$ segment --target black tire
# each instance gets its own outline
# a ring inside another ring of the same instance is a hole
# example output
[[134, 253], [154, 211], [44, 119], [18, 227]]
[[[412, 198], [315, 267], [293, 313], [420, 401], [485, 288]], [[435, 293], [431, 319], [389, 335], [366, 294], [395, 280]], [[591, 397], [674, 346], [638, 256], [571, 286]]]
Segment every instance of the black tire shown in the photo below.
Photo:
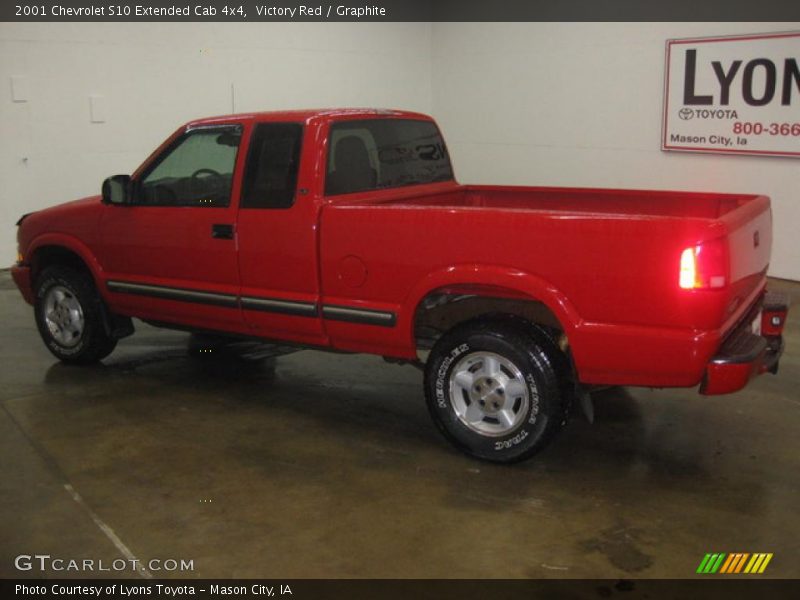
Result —
[[[90, 276], [84, 273], [67, 266], [56, 265], [44, 269], [37, 279], [35, 287], [36, 297], [34, 308], [37, 327], [46, 346], [51, 353], [64, 363], [85, 365], [96, 363], [110, 354], [118, 342], [108, 334], [104, 325], [104, 312], [105, 308]], [[67, 343], [57, 337], [48, 325], [45, 314], [49, 295], [56, 290], [60, 291], [71, 302], [77, 303], [82, 314], [83, 330]]]
[[[476, 320], [461, 324], [440, 338], [431, 351], [425, 370], [425, 388], [427, 404], [434, 422], [448, 440], [465, 453], [484, 460], [499, 463], [514, 463], [529, 458], [547, 445], [566, 421], [568, 407], [558, 373], [558, 365], [561, 359], [556, 346], [539, 331], [523, 322], [501, 318]], [[500, 363], [499, 379], [519, 391], [513, 398], [505, 393], [501, 384], [486, 378], [482, 358], [499, 357]], [[513, 416], [503, 423], [496, 413], [480, 413], [476, 422], [474, 412], [470, 418], [469, 408], [485, 411], [495, 400]], [[475, 387], [459, 387], [453, 378], [459, 373], [474, 378]], [[484, 398], [479, 395], [490, 388], [486, 383], [496, 385], [493, 393]], [[473, 402], [486, 403], [486, 407], [473, 406]], [[474, 373], [464, 372], [477, 367]], [[463, 414], [466, 405], [468, 413]]]

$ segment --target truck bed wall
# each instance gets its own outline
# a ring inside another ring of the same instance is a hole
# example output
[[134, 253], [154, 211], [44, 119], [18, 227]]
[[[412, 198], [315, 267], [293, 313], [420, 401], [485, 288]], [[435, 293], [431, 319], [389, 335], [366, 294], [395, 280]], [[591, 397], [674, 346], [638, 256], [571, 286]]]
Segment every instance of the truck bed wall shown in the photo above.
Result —
[[445, 206], [469, 208], [496, 208], [516, 210], [534, 210], [563, 213], [578, 212], [638, 217], [645, 216], [716, 219], [755, 199], [755, 195], [743, 195], [683, 192], [577, 188], [501, 186], [461, 186], [452, 192], [390, 201], [390, 203], [418, 206]]

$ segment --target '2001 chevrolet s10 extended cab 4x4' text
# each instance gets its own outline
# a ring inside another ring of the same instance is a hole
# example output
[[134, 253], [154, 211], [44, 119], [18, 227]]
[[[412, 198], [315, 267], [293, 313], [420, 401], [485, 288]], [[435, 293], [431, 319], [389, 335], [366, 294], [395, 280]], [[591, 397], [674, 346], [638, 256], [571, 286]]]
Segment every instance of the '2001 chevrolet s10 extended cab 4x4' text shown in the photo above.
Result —
[[50, 351], [64, 362], [87, 364], [108, 356], [119, 339], [133, 332], [132, 317], [166, 327], [338, 351], [371, 353], [423, 367], [426, 400], [435, 424], [452, 443], [473, 456], [498, 462], [522, 460], [542, 448], [565, 423], [571, 402], [596, 386], [623, 385], [662, 387], [698, 387], [703, 394], [722, 394], [742, 389], [753, 375], [777, 369], [787, 308], [786, 297], [765, 291], [772, 232], [770, 200], [759, 195], [460, 185], [455, 180], [445, 143], [434, 121], [423, 114], [389, 110], [344, 109], [243, 114], [194, 121], [180, 128], [132, 174], [106, 179], [100, 195], [24, 215], [18, 224], [19, 257], [11, 272], [25, 299], [33, 305], [38, 330]]

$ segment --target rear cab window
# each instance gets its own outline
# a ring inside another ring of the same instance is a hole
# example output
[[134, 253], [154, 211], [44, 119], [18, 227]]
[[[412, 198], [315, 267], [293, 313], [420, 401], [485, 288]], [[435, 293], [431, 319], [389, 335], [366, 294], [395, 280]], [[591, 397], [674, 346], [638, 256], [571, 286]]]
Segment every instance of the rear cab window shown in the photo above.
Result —
[[326, 170], [325, 195], [344, 194], [453, 180], [452, 168], [444, 141], [437, 127], [432, 121], [409, 119], [365, 119], [336, 122], [331, 127]]

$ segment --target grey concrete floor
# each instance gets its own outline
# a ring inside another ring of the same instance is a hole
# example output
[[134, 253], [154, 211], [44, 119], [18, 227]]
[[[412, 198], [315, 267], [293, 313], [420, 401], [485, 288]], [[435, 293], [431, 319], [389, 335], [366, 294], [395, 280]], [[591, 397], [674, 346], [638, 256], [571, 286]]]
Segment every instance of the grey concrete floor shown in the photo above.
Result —
[[[137, 334], [123, 341], [103, 366], [76, 369], [61, 365], [45, 350], [36, 332], [31, 312], [5, 274], [0, 274], [0, 494], [0, 577], [26, 576], [13, 568], [13, 558], [23, 553], [110, 561], [123, 557], [121, 546], [141, 561], [174, 558], [194, 561], [189, 577], [325, 578], [329, 577], [512, 578], [585, 577], [688, 577], [707, 552], [773, 552], [767, 577], [800, 577], [800, 493], [800, 308], [790, 315], [787, 350], [778, 376], [763, 376], [739, 394], [706, 399], [692, 390], [613, 389], [596, 395], [597, 422], [591, 426], [578, 414], [552, 446], [528, 463], [505, 467], [476, 462], [451, 449], [432, 426], [422, 399], [421, 373], [409, 366], [391, 366], [376, 357], [302, 352], [278, 359], [277, 372], [233, 360], [218, 366], [186, 356], [187, 335], [137, 324]], [[774, 281], [773, 286], [800, 297], [800, 285]]]

